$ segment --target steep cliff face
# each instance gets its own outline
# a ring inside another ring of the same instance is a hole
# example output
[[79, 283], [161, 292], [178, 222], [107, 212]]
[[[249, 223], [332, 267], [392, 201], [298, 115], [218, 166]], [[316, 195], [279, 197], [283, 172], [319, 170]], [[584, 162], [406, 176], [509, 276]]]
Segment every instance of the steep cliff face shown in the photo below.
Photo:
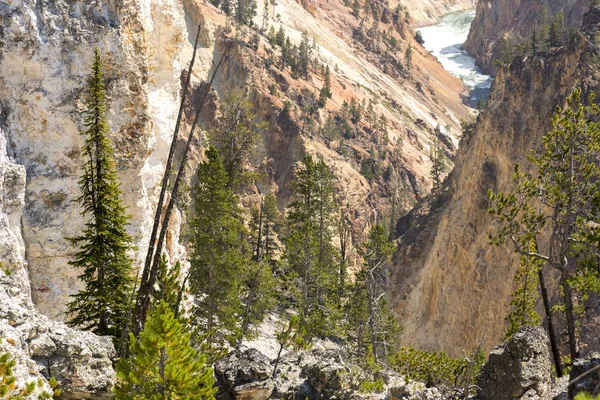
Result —
[[178, 90], [173, 84], [178, 76], [180, 58], [185, 54], [185, 20], [182, 6], [177, 1], [83, 2], [62, 2], [10, 1], [0, 8], [3, 35], [1, 56], [0, 99], [3, 117], [1, 121], [14, 157], [27, 171], [27, 182], [22, 222], [33, 297], [42, 312], [53, 318], [63, 315], [65, 300], [78, 289], [77, 275], [67, 265], [73, 250], [63, 237], [76, 235], [82, 225], [79, 208], [75, 200], [78, 196], [77, 178], [82, 161], [80, 157], [81, 138], [79, 133], [88, 65], [95, 45], [107, 56], [105, 76], [110, 97], [110, 120], [125, 200], [132, 215], [131, 233], [141, 242], [145, 236], [151, 209], [150, 199], [159, 179], [161, 161], [166, 153]]
[[25, 203], [26, 173], [25, 168], [14, 161], [8, 154], [4, 133], [0, 130], [0, 354], [8, 353], [16, 363], [13, 372], [16, 379], [15, 388], [23, 388], [26, 382], [40, 379], [43, 383], [39, 390], [52, 391], [46, 380], [52, 376], [58, 380], [65, 399], [106, 399], [112, 397], [110, 393], [114, 378], [111, 359], [114, 355], [114, 348], [109, 338], [100, 338], [88, 332], [81, 332], [68, 328], [62, 323], [50, 320], [36, 311], [31, 298], [29, 276], [26, 268], [25, 249], [21, 228], [21, 214]]
[[[159, 185], [179, 103], [182, 73], [191, 56], [194, 33], [202, 18], [205, 26], [192, 83], [197, 95], [199, 82], [206, 79], [221, 51], [216, 39], [218, 26], [227, 25], [225, 14], [206, 3], [194, 0], [135, 0], [108, 2], [8, 0], [0, 8], [0, 126], [6, 138], [9, 153], [27, 174], [23, 211], [11, 214], [12, 221], [20, 221], [22, 264], [28, 267], [33, 300], [42, 313], [54, 319], [64, 319], [67, 300], [80, 286], [77, 272], [67, 264], [75, 251], [64, 238], [76, 235], [84, 225], [76, 199], [79, 195], [78, 180], [82, 163], [80, 130], [85, 97], [85, 88], [94, 46], [100, 49], [105, 59], [110, 124], [124, 200], [132, 217], [129, 231], [140, 250], [135, 254], [138, 264], [146, 248]], [[295, 45], [306, 30], [315, 40], [320, 60], [332, 68], [334, 95], [326, 110], [338, 110], [345, 99], [377, 100], [376, 113], [387, 117], [389, 142], [380, 146], [381, 154], [390, 154], [396, 145], [399, 149], [392, 182], [371, 183], [360, 174], [360, 162], [369, 157], [376, 144], [368, 136], [348, 141], [334, 148], [299, 125], [299, 105], [289, 121], [277, 117], [286, 99], [298, 104], [303, 88], [318, 94], [323, 79], [316, 75], [307, 82], [301, 82], [267, 62], [273, 53], [264, 36], [259, 39], [259, 50], [245, 43], [251, 33], [245, 27], [231, 33], [243, 42], [227, 60], [214, 85], [216, 89], [202, 122], [203, 129], [209, 126], [219, 101], [230, 89], [251, 87], [258, 112], [274, 126], [264, 135], [252, 160], [253, 168], [272, 174], [274, 181], [261, 182], [244, 197], [245, 205], [253, 202], [259, 187], [274, 187], [285, 201], [292, 168], [305, 152], [320, 153], [335, 171], [342, 201], [354, 210], [356, 232], [360, 233], [373, 217], [381, 218], [390, 208], [389, 193], [400, 193], [400, 207], [406, 209], [431, 188], [429, 150], [436, 125], [447, 126], [447, 154], [452, 157], [460, 135], [460, 120], [469, 120], [473, 113], [462, 104], [463, 83], [446, 73], [438, 62], [414, 41], [412, 28], [403, 23], [392, 28], [398, 30], [400, 53], [412, 44], [414, 67], [409, 77], [385, 65], [386, 58], [352, 39], [361, 24], [340, 1], [318, 1], [306, 8], [291, 0], [281, 0], [267, 19], [277, 30], [281, 25]], [[471, 6], [471, 0], [425, 2], [409, 10], [416, 20]], [[185, 249], [180, 243], [179, 233], [185, 217], [179, 212], [172, 218], [167, 250], [172, 258], [185, 259]], [[202, 153], [202, 134], [195, 143], [190, 170]], [[255, 25], [261, 25], [263, 2], [259, 1]], [[14, 263], [15, 256], [1, 254], [3, 262]], [[193, 93], [188, 109], [192, 113], [195, 106]], [[0, 235], [9, 237], [11, 233], [2, 226]], [[278, 94], [270, 93], [272, 84]]]
[[463, 47], [467, 52], [475, 57], [477, 65], [481, 67], [485, 73], [496, 74], [496, 68], [493, 63], [499, 41], [503, 38], [508, 39], [520, 35], [528, 42], [533, 26], [537, 22], [539, 26], [549, 22], [540, 20], [540, 11], [544, 6], [549, 18], [562, 11], [567, 26], [580, 27], [582, 22], [584, 13], [589, 9], [590, 0], [537, 0], [533, 1], [513, 0], [481, 0], [477, 2], [476, 14], [468, 38]]
[[[541, 137], [550, 129], [550, 116], [577, 84], [587, 89], [596, 87], [597, 77], [591, 55], [594, 50], [589, 41], [582, 36], [577, 36], [569, 46], [554, 50], [544, 56], [517, 60], [508, 68], [502, 68], [498, 72], [486, 110], [478, 118], [476, 125], [463, 138], [454, 170], [441, 193], [430, 198], [398, 222], [399, 248], [393, 263], [390, 291], [400, 320], [405, 326], [403, 342], [430, 349], [442, 349], [458, 356], [463, 348], [473, 348], [479, 338], [486, 338], [487, 349], [502, 337], [511, 294], [514, 289], [513, 277], [519, 260], [509, 246], [497, 247], [489, 245], [488, 234], [495, 233], [498, 228], [496, 221], [488, 213], [487, 190], [506, 191], [511, 189], [512, 169], [515, 162], [523, 162], [528, 151], [539, 145]], [[596, 14], [590, 14], [587, 22], [593, 38], [598, 19]]]

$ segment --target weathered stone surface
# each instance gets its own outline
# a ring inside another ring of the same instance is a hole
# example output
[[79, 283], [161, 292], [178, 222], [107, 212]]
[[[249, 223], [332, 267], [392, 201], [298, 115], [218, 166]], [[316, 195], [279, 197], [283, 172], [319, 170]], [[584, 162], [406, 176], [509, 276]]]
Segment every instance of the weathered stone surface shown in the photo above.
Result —
[[270, 364], [270, 360], [256, 349], [250, 349], [243, 351], [234, 350], [224, 358], [218, 361], [214, 366], [216, 378], [220, 388], [220, 398], [225, 399], [231, 398], [240, 399], [265, 399], [269, 397], [273, 390], [273, 384], [269, 379], [272, 374], [272, 368]]
[[[574, 395], [580, 392], [594, 393], [594, 390], [600, 386], [600, 353], [594, 352], [584, 359], [576, 359], [570, 372], [570, 381], [578, 380], [569, 387], [569, 394]], [[595, 371], [590, 373], [593, 369]], [[587, 373], [584, 377], [583, 375]]]
[[0, 338], [4, 338], [1, 351], [8, 351], [18, 363], [16, 368], [17, 386], [22, 386], [25, 382], [39, 378], [45, 380], [53, 377], [57, 379], [63, 394], [61, 398], [68, 399], [108, 399], [112, 397], [111, 391], [115, 378], [112, 361], [116, 355], [111, 339], [107, 337], [99, 337], [89, 332], [78, 331], [67, 327], [62, 322], [52, 321], [35, 310], [27, 291], [22, 290], [15, 296], [13, 288], [22, 286], [28, 282], [20, 278], [27, 277], [23, 267], [16, 267], [9, 277], [0, 270]]
[[552, 371], [548, 339], [545, 331], [540, 327], [525, 328], [516, 333], [513, 337], [503, 344], [498, 346], [491, 351], [488, 361], [483, 368], [478, 384], [480, 388], [480, 396], [482, 400], [509, 400], [517, 398], [547, 400], [552, 398]]

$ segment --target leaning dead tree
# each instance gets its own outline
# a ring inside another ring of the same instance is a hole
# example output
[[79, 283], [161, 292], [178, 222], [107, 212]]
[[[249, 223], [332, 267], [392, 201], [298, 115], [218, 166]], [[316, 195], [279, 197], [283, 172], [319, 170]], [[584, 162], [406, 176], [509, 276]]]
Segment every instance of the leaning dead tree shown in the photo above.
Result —
[[176, 144], [178, 140], [185, 103], [188, 96], [189, 88], [198, 46], [199, 39], [203, 28], [200, 24], [196, 35], [193, 54], [187, 72], [177, 119], [161, 185], [161, 189], [155, 213], [154, 221], [144, 265], [131, 321], [133, 333], [137, 336], [143, 329], [151, 299], [152, 290], [156, 282], [161, 253], [168, 228], [169, 220], [178, 198], [179, 190], [184, 173], [190, 148], [193, 141], [200, 116], [217, 74], [235, 43], [229, 40], [225, 41], [219, 60], [214, 67], [211, 76], [202, 93], [198, 103], [198, 108], [195, 114], [175, 177], [170, 192], [170, 197], [163, 216], [162, 211], [165, 205], [165, 200], [169, 184], [169, 176], [172, 169]]

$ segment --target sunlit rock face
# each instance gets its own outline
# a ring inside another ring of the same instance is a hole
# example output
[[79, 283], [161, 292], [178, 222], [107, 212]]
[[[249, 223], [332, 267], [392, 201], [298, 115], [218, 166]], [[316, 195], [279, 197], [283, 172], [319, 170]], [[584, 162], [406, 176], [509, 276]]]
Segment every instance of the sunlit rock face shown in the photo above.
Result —
[[49, 2], [8, 0], [0, 9], [0, 28], [3, 34], [0, 40], [0, 123], [12, 155], [27, 170], [27, 182], [22, 220], [22, 227], [30, 273], [33, 298], [40, 311], [53, 318], [64, 318], [66, 299], [78, 289], [77, 271], [67, 266], [74, 251], [65, 238], [79, 234], [83, 224], [77, 199], [79, 195], [78, 178], [83, 161], [80, 151], [83, 139], [80, 134], [85, 98], [86, 77], [90, 74], [94, 46], [99, 48], [105, 61], [105, 78], [107, 83], [109, 120], [124, 200], [132, 217], [130, 232], [140, 247], [144, 246], [151, 217], [151, 200], [160, 178], [178, 102], [181, 68], [180, 61], [189, 51], [185, 13], [179, 1], [53, 1]]

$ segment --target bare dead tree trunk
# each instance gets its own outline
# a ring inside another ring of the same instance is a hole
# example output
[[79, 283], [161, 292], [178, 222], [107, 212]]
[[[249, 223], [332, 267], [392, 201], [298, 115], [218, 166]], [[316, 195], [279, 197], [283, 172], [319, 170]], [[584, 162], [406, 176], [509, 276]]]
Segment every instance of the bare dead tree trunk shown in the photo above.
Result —
[[543, 272], [540, 267], [538, 270], [538, 275], [542, 298], [548, 326], [548, 330], [552, 353], [553, 357], [553, 360], [558, 378], [562, 377], [563, 375], [562, 367], [560, 357], [560, 350], [556, 336], [552, 315], [552, 313], [546, 286]]
[[134, 333], [137, 335], [143, 329], [150, 301], [150, 296], [152, 288], [155, 284], [160, 260], [160, 249], [162, 249], [171, 213], [177, 200], [179, 187], [180, 186], [188, 155], [200, 115], [217, 73], [225, 59], [226, 59], [231, 48], [231, 44], [228, 44], [224, 50], [219, 61], [216, 66], [203, 94], [200, 100], [197, 112], [190, 130], [177, 175], [172, 189], [171, 196], [164, 215], [159, 236], [156, 245], [156, 249], [151, 267], [147, 273], [147, 280], [141, 284], [134, 314]]
[[[183, 111], [189, 88], [197, 51], [202, 25], [199, 24], [195, 39], [193, 52], [187, 72], [186, 79], [183, 88], [181, 100], [173, 136], [163, 176], [159, 198], [156, 209], [148, 248], [140, 282], [140, 289], [138, 293], [138, 300], [135, 305], [137, 311], [137, 304], [141, 298], [145, 298], [150, 296], [149, 292], [152, 286], [147, 285], [150, 271], [151, 263], [154, 258], [156, 237], [160, 223], [163, 205], [167, 190], [168, 182], [178, 138]], [[139, 314], [134, 312], [134, 318], [136, 318], [134, 325], [134, 332], [137, 336], [141, 330], [139, 326], [144, 324], [138, 320]], [[126, 337], [131, 322], [129, 317], [125, 325], [123, 336]]]

